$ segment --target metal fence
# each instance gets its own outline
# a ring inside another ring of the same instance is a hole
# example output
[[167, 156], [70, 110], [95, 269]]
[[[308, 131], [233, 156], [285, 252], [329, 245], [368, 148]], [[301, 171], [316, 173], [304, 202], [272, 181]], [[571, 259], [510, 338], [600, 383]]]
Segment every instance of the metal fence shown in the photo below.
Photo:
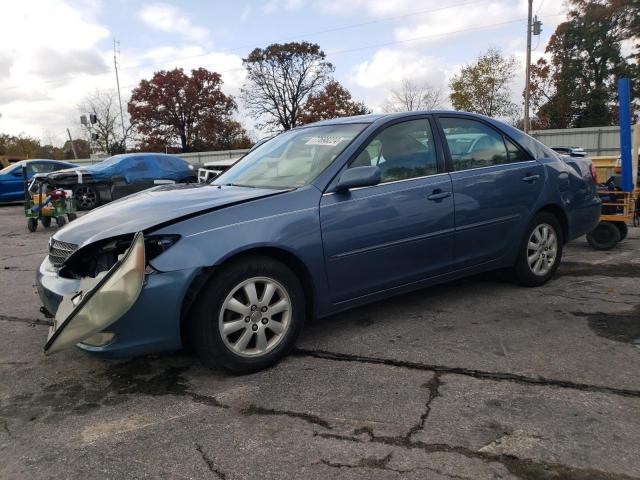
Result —
[[[248, 152], [250, 149], [239, 149], [235, 150], [214, 151], [206, 152], [180, 153], [176, 154], [176, 155], [184, 159], [196, 167], [200, 167], [205, 163], [213, 161], [232, 159], [238, 158]], [[105, 156], [104, 158], [96, 158], [69, 160], [80, 165], [88, 165], [98, 163], [109, 157]]]
[[615, 156], [619, 155], [620, 149], [620, 132], [618, 126], [608, 126], [604, 127], [594, 127], [566, 129], [535, 130], [530, 132], [531, 135], [549, 147], [564, 146], [574, 146], [584, 148], [589, 156]]

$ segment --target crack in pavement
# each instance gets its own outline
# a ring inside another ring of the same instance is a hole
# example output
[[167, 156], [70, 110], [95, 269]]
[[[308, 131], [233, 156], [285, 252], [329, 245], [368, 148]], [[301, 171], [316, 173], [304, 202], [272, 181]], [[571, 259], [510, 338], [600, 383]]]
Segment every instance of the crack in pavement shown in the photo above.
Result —
[[413, 435], [423, 429], [431, 411], [431, 404], [434, 399], [440, 396], [439, 389], [441, 384], [440, 373], [436, 372], [432, 378], [424, 385], [429, 391], [429, 395], [426, 404], [425, 411], [420, 417], [418, 423], [411, 428], [405, 436], [408, 441], [410, 441]]
[[380, 364], [416, 370], [429, 371], [441, 374], [450, 374], [466, 376], [484, 380], [505, 381], [526, 385], [545, 386], [577, 390], [598, 393], [611, 394], [628, 397], [640, 398], [640, 390], [635, 390], [594, 385], [541, 377], [530, 377], [518, 374], [485, 371], [460, 367], [452, 367], [399, 360], [341, 353], [319, 350], [310, 350], [297, 348], [291, 353], [294, 355], [338, 361], [359, 363]]
[[18, 322], [25, 323], [32, 325], [39, 325], [52, 326], [54, 321], [42, 319], [31, 319], [9, 316], [0, 314], [0, 321], [14, 322]]
[[219, 469], [213, 461], [208, 456], [203, 450], [202, 446], [196, 442], [196, 449], [200, 454], [203, 460], [207, 466], [209, 470], [213, 473], [221, 480], [226, 480], [227, 477], [225, 473]]
[[257, 415], [281, 415], [301, 419], [311, 424], [320, 426], [330, 430], [332, 429], [329, 422], [316, 415], [306, 413], [283, 410], [278, 410], [262, 407], [252, 404], [241, 410], [240, 413], [246, 416]]
[[373, 443], [408, 449], [417, 449], [430, 453], [448, 453], [459, 454], [472, 459], [478, 459], [487, 463], [492, 462], [500, 463], [513, 474], [524, 480], [553, 480], [557, 479], [570, 480], [640, 480], [640, 477], [634, 477], [623, 474], [616, 474], [594, 469], [583, 469], [556, 463], [550, 463], [517, 457], [510, 454], [496, 454], [484, 451], [478, 451], [466, 447], [443, 444], [432, 444], [420, 441], [413, 441], [404, 436], [378, 436], [368, 427], [354, 430], [353, 435], [367, 434], [367, 440], [358, 437], [321, 432], [314, 432], [314, 436], [323, 438], [354, 442], [362, 444]]

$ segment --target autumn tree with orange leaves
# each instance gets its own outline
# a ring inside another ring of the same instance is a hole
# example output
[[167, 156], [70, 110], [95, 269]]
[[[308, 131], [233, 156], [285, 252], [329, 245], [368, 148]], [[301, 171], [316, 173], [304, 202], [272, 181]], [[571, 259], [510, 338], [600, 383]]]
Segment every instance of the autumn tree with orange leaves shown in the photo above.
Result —
[[238, 109], [235, 100], [221, 91], [222, 81], [220, 74], [201, 68], [191, 70], [191, 75], [187, 75], [181, 67], [168, 71], [164, 70], [156, 72], [151, 80], [142, 80], [138, 87], [134, 89], [128, 107], [132, 125], [143, 136], [140, 140], [143, 147], [159, 150], [178, 145], [182, 152], [236, 148], [246, 147], [250, 142], [244, 129], [240, 124], [232, 119], [232, 114]]

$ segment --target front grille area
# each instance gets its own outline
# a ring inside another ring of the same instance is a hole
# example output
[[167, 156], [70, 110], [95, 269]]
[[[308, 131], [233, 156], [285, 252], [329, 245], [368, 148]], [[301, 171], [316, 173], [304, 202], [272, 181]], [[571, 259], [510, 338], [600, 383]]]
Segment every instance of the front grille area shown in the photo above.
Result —
[[70, 243], [58, 241], [54, 239], [51, 239], [49, 250], [49, 258], [51, 262], [56, 268], [60, 268], [63, 264], [69, 257], [73, 253], [78, 249], [78, 245]]

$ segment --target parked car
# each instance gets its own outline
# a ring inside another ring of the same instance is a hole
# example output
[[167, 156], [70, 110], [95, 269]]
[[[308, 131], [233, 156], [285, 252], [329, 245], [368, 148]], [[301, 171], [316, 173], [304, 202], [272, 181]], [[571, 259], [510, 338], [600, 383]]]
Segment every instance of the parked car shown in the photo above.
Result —
[[[291, 349], [307, 317], [322, 317], [401, 293], [488, 270], [508, 268], [522, 285], [537, 286], [546, 283], [557, 270], [565, 243], [590, 231], [599, 222], [600, 204], [591, 173], [579, 173], [541, 143], [504, 123], [479, 115], [456, 112], [415, 112], [398, 114], [370, 115], [324, 121], [290, 130], [261, 145], [210, 184], [160, 186], [106, 206], [75, 221], [53, 235], [48, 254], [36, 274], [41, 301], [56, 316], [44, 350], [49, 354], [74, 345], [102, 355], [127, 356], [180, 348], [189, 341], [206, 364], [218, 364], [234, 372], [251, 372], [270, 366]], [[473, 139], [471, 147], [458, 148], [463, 135]]]
[[72, 163], [46, 159], [34, 159], [30, 160], [25, 160], [14, 163], [0, 170], [0, 202], [19, 201], [24, 200], [25, 190], [24, 178], [22, 167], [27, 166], [27, 178], [30, 179], [36, 174], [58, 171], [59, 170], [78, 166]]
[[587, 155], [586, 151], [583, 148], [574, 146], [557, 146], [555, 147], [551, 147], [553, 150], [560, 154], [569, 156], [574, 157], [586, 157]]
[[95, 164], [79, 167], [50, 174], [48, 178], [52, 184], [73, 191], [78, 209], [83, 210], [90, 210], [102, 204], [151, 187], [155, 185], [167, 183], [186, 183], [197, 182], [196, 172], [193, 166], [178, 156], [154, 153], [134, 153], [113, 156]]
[[273, 137], [266, 137], [259, 140], [243, 155], [231, 158], [214, 160], [204, 163], [203, 166], [198, 169], [198, 181], [201, 183], [209, 183], [215, 178], [229, 169], [238, 161], [255, 149]]

